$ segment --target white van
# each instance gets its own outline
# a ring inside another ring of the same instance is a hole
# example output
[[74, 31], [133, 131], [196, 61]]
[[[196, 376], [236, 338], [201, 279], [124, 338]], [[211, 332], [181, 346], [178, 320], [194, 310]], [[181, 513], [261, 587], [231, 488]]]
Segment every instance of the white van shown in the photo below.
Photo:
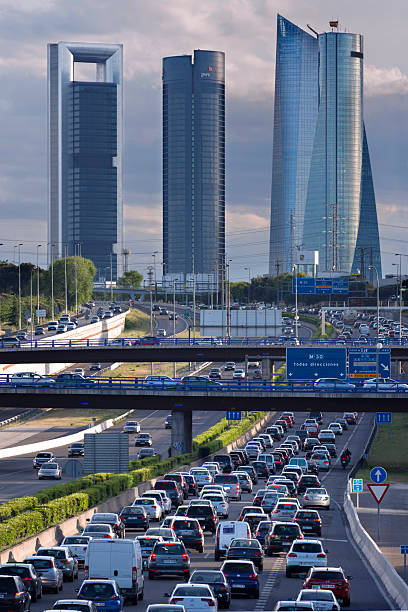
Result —
[[251, 531], [248, 523], [244, 521], [221, 521], [217, 528], [214, 558], [216, 562], [225, 555], [231, 541], [236, 538], [249, 539], [251, 538]]
[[273, 455], [269, 453], [262, 453], [258, 455], [257, 460], [258, 461], [265, 461], [268, 466], [269, 470], [275, 474], [276, 472], [275, 464]]
[[143, 599], [144, 587], [144, 582], [142, 556], [139, 541], [127, 539], [92, 539], [89, 543], [87, 548], [84, 567], [85, 571], [85, 578], [90, 579], [107, 579], [116, 581], [124, 598], [128, 600], [132, 601], [136, 604], [138, 599]]

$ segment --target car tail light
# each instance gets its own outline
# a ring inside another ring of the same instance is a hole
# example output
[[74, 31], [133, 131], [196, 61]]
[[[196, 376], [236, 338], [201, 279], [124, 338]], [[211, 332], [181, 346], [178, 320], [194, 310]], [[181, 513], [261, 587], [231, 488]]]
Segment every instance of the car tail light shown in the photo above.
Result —
[[109, 599], [113, 600], [117, 600], [119, 599], [118, 595], [114, 594], [116, 595], [114, 595]]
[[152, 560], [156, 559], [156, 553], [152, 553], [150, 559], [151, 557], [151, 561]]
[[183, 601], [183, 598], [175, 597], [171, 599], [170, 604], [175, 604], [180, 601]]
[[24, 580], [27, 581], [32, 581], [32, 578], [30, 577], [25, 577]]
[[122, 516], [120, 516], [120, 520], [123, 520], [124, 517]]
[[201, 601], [208, 603], [209, 606], [211, 607], [215, 606], [215, 604], [213, 600], [209, 598], [201, 598]]
[[258, 577], [256, 573], [253, 573], [249, 574], [248, 578], [251, 579], [257, 579], [257, 577]]
[[329, 498], [330, 497], [326, 496], [322, 499], [325, 501], [327, 501]]
[[84, 548], [83, 546], [83, 550], [86, 551], [87, 549], [86, 545]]
[[69, 560], [61, 560], [61, 563], [64, 565], [69, 565]]
[[84, 565], [84, 571], [87, 572], [88, 572], [89, 568], [88, 566]]
[[183, 560], [186, 561], [188, 560], [188, 555], [184, 553], [182, 556]]
[[146, 516], [142, 515], [141, 518], [141, 520], [146, 520]]
[[276, 539], [280, 538], [279, 537], [279, 536], [275, 534], [271, 534], [271, 538]]
[[297, 554], [292, 552], [287, 555], [289, 557], [297, 557]]
[[325, 558], [326, 556], [326, 554], [324, 553], [319, 553], [318, 555], [317, 553], [317, 558]]
[[227, 592], [227, 588], [223, 586], [223, 588], [222, 586], [219, 590], [219, 592]]
[[321, 520], [322, 519], [317, 518], [313, 520], [316, 522], [319, 522], [320, 524]]
[[304, 499], [308, 499], [310, 498], [306, 495], [305, 494]]
[[262, 555], [261, 551], [255, 551], [254, 555], [256, 556], [260, 556]]
[[104, 537], [104, 539], [112, 539], [112, 536], [108, 534], [105, 534]]
[[23, 594], [25, 593], [22, 592], [16, 592], [14, 596], [15, 599], [17, 600], [21, 600], [23, 598]]
[[136, 567], [132, 567], [132, 583], [136, 583], [137, 581], [137, 569]]

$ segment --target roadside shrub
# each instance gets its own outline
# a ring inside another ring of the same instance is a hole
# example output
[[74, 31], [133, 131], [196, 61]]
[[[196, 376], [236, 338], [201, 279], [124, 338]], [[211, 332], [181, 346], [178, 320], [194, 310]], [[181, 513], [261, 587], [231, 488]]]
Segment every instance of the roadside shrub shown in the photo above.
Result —
[[0, 522], [7, 520], [14, 516], [18, 515], [25, 511], [34, 509], [39, 503], [38, 499], [34, 496], [25, 496], [27, 497], [16, 498], [9, 501], [5, 503], [0, 506]]

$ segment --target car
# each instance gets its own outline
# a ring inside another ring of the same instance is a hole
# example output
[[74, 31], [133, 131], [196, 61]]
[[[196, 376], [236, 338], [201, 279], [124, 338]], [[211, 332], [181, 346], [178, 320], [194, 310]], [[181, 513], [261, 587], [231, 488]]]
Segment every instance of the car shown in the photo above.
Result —
[[84, 443], [82, 442], [74, 442], [69, 446], [68, 451], [68, 457], [75, 457], [84, 456]]
[[288, 521], [292, 520], [296, 513], [298, 509], [298, 505], [293, 502], [288, 502], [284, 499], [278, 501], [275, 506], [271, 513], [271, 517], [275, 520], [283, 521], [288, 520]]
[[342, 435], [343, 433], [343, 429], [340, 424], [336, 422], [333, 422], [329, 424], [328, 429], [331, 429], [335, 434], [336, 435]]
[[199, 503], [195, 504], [190, 504], [186, 514], [186, 518], [194, 518], [198, 520], [203, 531], [210, 531], [211, 533], [215, 533], [218, 525], [218, 517], [213, 505], [207, 505], [205, 501], [209, 502], [209, 500], [199, 500]]
[[241, 500], [241, 490], [238, 476], [231, 473], [226, 473], [222, 474], [217, 474], [214, 479], [214, 484], [220, 484], [225, 488], [227, 495], [229, 499]]
[[257, 474], [258, 479], [263, 479], [267, 480], [268, 479], [271, 472], [272, 471], [273, 473], [275, 469], [273, 464], [273, 469], [271, 470], [266, 461], [264, 461], [258, 460], [260, 455], [259, 455], [257, 460], [253, 461], [252, 465], [255, 470]]
[[157, 542], [154, 547], [148, 562], [148, 577], [151, 580], [160, 575], [180, 575], [187, 581], [190, 576], [190, 558], [186, 550], [185, 545], [181, 542]]
[[160, 503], [163, 509], [163, 513], [166, 514], [170, 513], [172, 505], [171, 501], [169, 497], [166, 492], [166, 491], [158, 489], [152, 489], [145, 491], [142, 495], [142, 497], [155, 497]]
[[139, 460], [142, 459], [149, 457], [153, 457], [158, 455], [157, 451], [152, 447], [148, 447], [150, 448], [141, 448], [141, 449], [138, 454], [138, 458]]
[[126, 421], [123, 428], [123, 432], [126, 433], [140, 433], [141, 430], [140, 425], [137, 421]]
[[389, 378], [380, 378], [378, 380], [374, 378], [363, 382], [363, 390], [377, 390], [393, 392], [396, 391], [408, 391], [408, 384]]
[[338, 378], [319, 378], [314, 383], [314, 388], [317, 390], [327, 390], [348, 391], [352, 391], [356, 388], [355, 384], [349, 382], [345, 380]]
[[256, 485], [258, 482], [258, 478], [256, 473], [252, 465], [241, 465], [237, 471], [242, 472], [244, 472], [248, 474], [251, 480], [253, 485]]
[[91, 317], [90, 322], [92, 324], [98, 323], [100, 320], [99, 316], [95, 315]]
[[157, 490], [164, 491], [170, 499], [173, 506], [177, 507], [182, 504], [183, 498], [183, 492], [179, 488], [177, 482], [170, 480], [159, 480], [154, 483], [153, 490]]
[[309, 569], [312, 567], [327, 567], [327, 556], [320, 540], [303, 538], [298, 540], [297, 539], [293, 541], [286, 557], [286, 577], [290, 578], [294, 574], [304, 573], [305, 568]]
[[233, 380], [240, 380], [245, 379], [246, 375], [245, 374], [245, 370], [241, 368], [236, 368], [232, 376]]
[[154, 546], [157, 542], [164, 542], [163, 538], [160, 536], [152, 536], [140, 535], [135, 538], [139, 543], [141, 551], [143, 564], [143, 568], [146, 569], [147, 567], [148, 561], [153, 550]]
[[165, 429], [171, 429], [172, 427], [172, 414], [168, 414], [165, 421]]
[[241, 471], [241, 469], [238, 470], [232, 473], [238, 476], [241, 491], [244, 492], [252, 493], [253, 488], [253, 484], [251, 479], [249, 475], [246, 471]]
[[219, 473], [221, 473], [221, 469], [219, 465], [219, 464], [212, 462], [204, 462], [201, 467], [204, 467], [209, 471], [213, 478]]
[[113, 313], [110, 311], [106, 311], [103, 315], [103, 319], [109, 319], [113, 317]]
[[170, 312], [169, 315], [169, 320], [178, 320], [178, 314], [174, 312]]
[[36, 550], [36, 555], [50, 557], [54, 557], [56, 565], [62, 572], [63, 578], [72, 582], [78, 577], [78, 562], [77, 558], [73, 556], [73, 554], [68, 546], [53, 546], [49, 547], [41, 547]]
[[93, 538], [97, 538], [114, 539], [117, 537], [111, 525], [109, 524], [105, 524], [89, 523], [83, 530], [81, 535], [91, 536]]
[[273, 609], [275, 611], [303, 611], [316, 610], [312, 602], [308, 602], [304, 601], [303, 602], [299, 602], [292, 600], [280, 600], [276, 602], [276, 603]]
[[165, 329], [164, 328], [160, 328], [158, 329], [157, 330], [157, 335], [160, 337], [166, 337], [167, 335], [167, 333]]
[[91, 378], [85, 377], [79, 374], [71, 372], [66, 372], [56, 376], [56, 382], [59, 386], [66, 387], [91, 387], [95, 385], [96, 381]]
[[44, 335], [45, 333], [45, 331], [43, 327], [41, 326], [37, 326], [35, 329], [35, 335]]
[[139, 433], [136, 438], [135, 441], [135, 446], [141, 447], [142, 446], [152, 446], [152, 437], [150, 433], [145, 432], [143, 433]]
[[89, 520], [89, 525], [96, 524], [107, 524], [111, 526], [114, 532], [118, 538], [124, 538], [124, 534], [125, 530], [124, 526], [118, 514], [117, 513], [101, 512], [95, 512]]
[[218, 463], [220, 466], [224, 474], [229, 474], [232, 472], [233, 468], [233, 463], [230, 456], [226, 454], [215, 454], [213, 457], [212, 461]]
[[88, 545], [92, 538], [88, 536], [76, 535], [71, 536], [67, 536], [61, 541], [61, 546], [67, 546], [71, 551], [73, 555], [78, 560], [78, 566], [83, 566], [85, 562], [85, 556]]
[[356, 418], [356, 414], [353, 412], [344, 412], [343, 417], [348, 423], [348, 424], [352, 425], [356, 424], [357, 419]]
[[62, 477], [62, 469], [57, 462], [48, 462], [42, 464], [38, 470], [37, 475], [38, 479], [55, 479], [60, 480]]
[[269, 532], [265, 538], [265, 554], [271, 556], [275, 553], [284, 552], [288, 550], [294, 540], [303, 538], [303, 534], [298, 524], [293, 522], [278, 522], [274, 522]]
[[55, 601], [53, 605], [53, 610], [70, 610], [78, 612], [97, 612], [97, 607], [94, 602], [89, 600], [65, 599]]
[[1, 609], [13, 612], [30, 612], [31, 602], [31, 597], [28, 589], [25, 588], [24, 582], [20, 576], [16, 575], [0, 575], [0, 592], [2, 596], [1, 599]]
[[341, 418], [337, 418], [335, 422], [339, 423], [341, 426], [343, 430], [343, 431], [347, 431], [349, 426], [349, 425], [346, 419], [339, 417]]
[[163, 389], [164, 388], [172, 388], [179, 387], [181, 383], [178, 381], [174, 380], [170, 377], [165, 375], [150, 375], [145, 377], [143, 381], [143, 387], [150, 388], [150, 387]]
[[182, 475], [188, 487], [188, 495], [193, 495], [194, 497], [197, 496], [198, 492], [198, 488], [194, 475], [191, 474], [186, 472], [181, 472]]
[[211, 501], [211, 502], [214, 507], [216, 511], [218, 516], [223, 518], [227, 518], [229, 514], [229, 506], [227, 498], [222, 493], [212, 492], [208, 492], [200, 496], [202, 500], [207, 500]]
[[150, 527], [146, 532], [147, 537], [155, 536], [159, 536], [166, 542], [178, 542], [179, 538], [171, 528], [170, 526], [161, 525], [157, 527]]
[[326, 444], [326, 442], [335, 444], [336, 436], [334, 432], [330, 429], [324, 429], [322, 430], [321, 430], [318, 436], [318, 441], [323, 444]]
[[97, 362], [93, 362], [95, 363], [92, 363], [89, 369], [91, 370], [89, 371], [100, 371], [102, 368], [101, 363]]
[[338, 602], [342, 603], [344, 607], [349, 607], [351, 602], [351, 595], [350, 582], [351, 576], [346, 577], [342, 568], [340, 567], [311, 567], [308, 573], [303, 584], [303, 589], [319, 589], [329, 590], [333, 592]]
[[330, 510], [330, 495], [325, 488], [321, 487], [316, 488], [308, 488], [304, 494], [302, 500], [302, 504], [303, 508], [308, 508], [319, 507], [327, 509], [325, 510]]
[[316, 475], [312, 474], [303, 474], [298, 482], [297, 491], [298, 495], [304, 494], [307, 488], [313, 488], [320, 487], [321, 483], [319, 479]]
[[184, 499], [188, 499], [188, 492], [189, 488], [183, 476], [180, 472], [170, 472], [166, 474], [165, 474], [163, 478], [168, 481], [168, 480], [172, 480], [176, 482], [180, 490], [182, 491]]
[[212, 379], [220, 379], [222, 378], [221, 373], [221, 369], [219, 368], [211, 368], [209, 374], [209, 378]]
[[182, 377], [181, 381], [184, 387], [189, 388], [195, 388], [210, 389], [219, 390], [223, 388], [222, 383], [212, 380], [208, 376], [202, 375], [190, 375]]
[[76, 329], [77, 325], [75, 322], [71, 321], [66, 325], [66, 331], [72, 331]]
[[57, 566], [56, 561], [53, 556], [40, 556], [38, 555], [26, 557], [23, 562], [33, 565], [41, 580], [43, 591], [48, 590], [57, 593], [63, 589], [63, 573]]
[[236, 366], [235, 362], [229, 361], [231, 362], [226, 362], [225, 366], [224, 367], [224, 371], [234, 371], [236, 367]]
[[206, 485], [213, 484], [213, 478], [210, 473], [206, 468], [199, 467], [195, 467], [190, 469], [190, 474], [194, 476], [198, 489], [199, 491]]
[[139, 339], [138, 344], [141, 346], [151, 346], [158, 345], [160, 342], [158, 337], [154, 336], [144, 336]]
[[141, 506], [145, 508], [146, 512], [149, 517], [149, 520], [158, 521], [162, 519], [163, 511], [161, 505], [155, 497], [139, 497], [134, 500], [132, 506]]
[[225, 560], [220, 569], [225, 576], [231, 588], [231, 593], [247, 594], [251, 597], [258, 599], [259, 598], [260, 588], [259, 577], [252, 561], [246, 560]]
[[198, 584], [206, 584], [210, 586], [217, 600], [219, 608], [224, 608], [228, 609], [230, 607], [231, 599], [231, 588], [224, 574], [219, 570], [209, 570], [196, 570], [190, 575], [189, 583]]
[[56, 321], [49, 321], [47, 327], [48, 331], [56, 331], [58, 326], [58, 322]]
[[[19, 576], [26, 586], [31, 598], [32, 603], [37, 601], [37, 600], [42, 598], [42, 584], [41, 579], [33, 565], [29, 563], [14, 563], [10, 562], [0, 566], [0, 587], [4, 575], [5, 576]], [[1, 609], [3, 607], [0, 603]]]
[[55, 380], [46, 376], [41, 375], [34, 372], [18, 372], [11, 375], [10, 383], [15, 386], [52, 386]]
[[258, 540], [255, 538], [246, 539], [238, 538], [231, 541], [226, 554], [226, 560], [246, 559], [251, 560], [259, 571], [263, 571], [263, 550], [261, 545]]
[[214, 593], [208, 584], [194, 584], [189, 582], [188, 584], [177, 584], [174, 588], [171, 594], [166, 593], [165, 596], [169, 597], [169, 604], [174, 604], [181, 605], [186, 609], [184, 610], [201, 612], [213, 609], [217, 610], [217, 600]]
[[314, 451], [308, 461], [310, 465], [316, 465], [319, 470], [324, 470], [329, 471], [331, 463], [330, 455], [328, 451], [324, 452], [318, 452]]
[[327, 449], [330, 455], [330, 457], [335, 458], [337, 457], [337, 452], [336, 445], [333, 443], [331, 443], [325, 442], [325, 446]]
[[301, 603], [308, 602], [313, 603], [316, 610], [340, 610], [340, 606], [335, 596], [332, 591], [324, 589], [302, 589], [299, 593], [296, 601]]
[[88, 579], [83, 581], [77, 595], [78, 599], [83, 599], [93, 601], [99, 609], [101, 607], [109, 612], [122, 612], [124, 605], [124, 599], [121, 594], [118, 584], [114, 580], [98, 579]]
[[56, 334], [66, 333], [65, 332], [67, 331], [67, 327], [66, 324], [62, 323], [59, 323], [56, 330]]
[[179, 540], [183, 542], [186, 548], [191, 548], [196, 550], [200, 553], [204, 553], [204, 536], [203, 531], [197, 518], [192, 518], [186, 515], [185, 517], [174, 517], [171, 525], [171, 529], [175, 534]]

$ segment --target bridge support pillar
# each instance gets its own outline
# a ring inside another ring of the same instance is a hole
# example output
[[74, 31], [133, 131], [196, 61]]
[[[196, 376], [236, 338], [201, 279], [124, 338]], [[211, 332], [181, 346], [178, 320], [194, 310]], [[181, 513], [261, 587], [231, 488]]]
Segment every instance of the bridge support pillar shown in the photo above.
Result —
[[172, 412], [172, 421], [171, 440], [172, 456], [176, 456], [193, 451], [192, 450], [192, 411], [187, 412], [174, 410]]
[[274, 361], [268, 358], [264, 358], [266, 359], [262, 359], [262, 376], [264, 380], [270, 380], [273, 378], [274, 372]]

